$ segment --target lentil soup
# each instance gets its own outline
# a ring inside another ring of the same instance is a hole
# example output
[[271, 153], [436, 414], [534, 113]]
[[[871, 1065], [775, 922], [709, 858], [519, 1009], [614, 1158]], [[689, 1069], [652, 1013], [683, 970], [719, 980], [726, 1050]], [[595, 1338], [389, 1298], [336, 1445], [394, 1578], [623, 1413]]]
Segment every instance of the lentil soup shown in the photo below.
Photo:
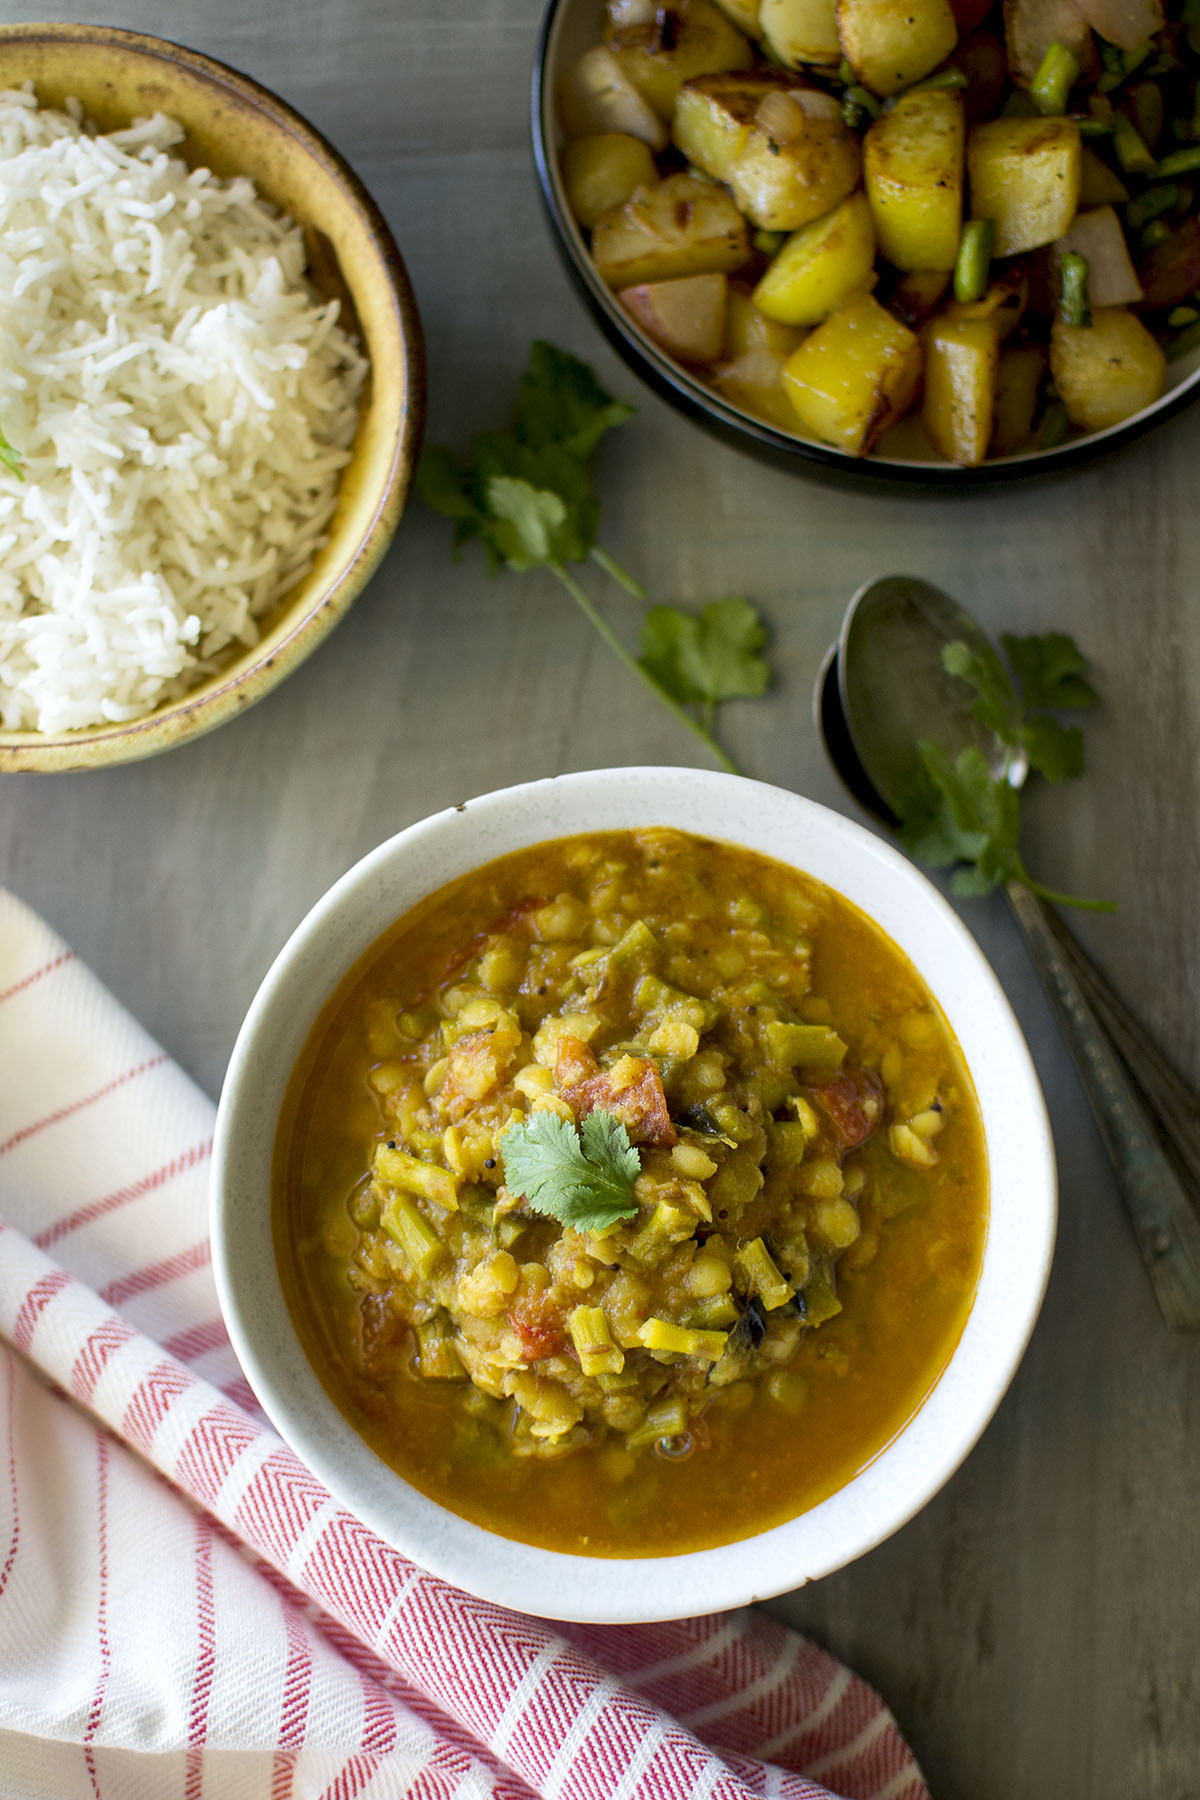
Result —
[[[639, 830], [570, 837], [511, 854], [439, 890], [399, 921], [352, 970], [320, 1017], [292, 1076], [276, 1140], [272, 1228], [287, 1301], [305, 1348], [333, 1401], [381, 1457], [431, 1499], [506, 1537], [563, 1551], [605, 1556], [668, 1555], [728, 1543], [794, 1517], [841, 1487], [894, 1437], [936, 1381], [963, 1329], [978, 1279], [987, 1224], [986, 1158], [979, 1109], [956, 1042], [931, 993], [902, 952], [855, 906], [820, 883], [757, 853], [670, 830]], [[621, 1215], [585, 1221], [521, 1175], [527, 1194], [505, 1184], [515, 1145], [533, 1138], [590, 1182], [597, 1158], [626, 1171]]]

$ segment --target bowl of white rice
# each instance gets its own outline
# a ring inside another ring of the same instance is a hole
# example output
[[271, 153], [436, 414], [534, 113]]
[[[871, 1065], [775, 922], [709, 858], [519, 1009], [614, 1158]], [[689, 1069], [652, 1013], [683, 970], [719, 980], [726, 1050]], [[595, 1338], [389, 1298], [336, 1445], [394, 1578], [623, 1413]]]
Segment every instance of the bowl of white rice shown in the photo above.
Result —
[[424, 362], [420, 320], [400, 255], [385, 220], [337, 151], [285, 103], [237, 71], [168, 42], [102, 26], [36, 24], [0, 27], [0, 772], [75, 769], [141, 758], [209, 730], [266, 693], [306, 656], [341, 617], [376, 567], [398, 525], [424, 419]]

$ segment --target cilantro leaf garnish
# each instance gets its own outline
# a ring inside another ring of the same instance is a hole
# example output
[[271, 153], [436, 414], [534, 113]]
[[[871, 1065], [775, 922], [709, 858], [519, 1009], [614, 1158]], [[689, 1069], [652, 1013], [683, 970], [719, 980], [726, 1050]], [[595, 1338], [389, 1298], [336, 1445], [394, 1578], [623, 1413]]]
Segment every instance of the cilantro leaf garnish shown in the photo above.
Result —
[[998, 736], [1002, 736], [1008, 728], [1010, 719], [1019, 702], [1012, 680], [1000, 657], [989, 645], [973, 648], [964, 642], [954, 641], [943, 646], [941, 661], [948, 673], [961, 679], [976, 689], [977, 697], [971, 709], [975, 717]]
[[1055, 782], [1078, 778], [1085, 766], [1083, 735], [1077, 726], [1066, 727], [1053, 716], [1056, 711], [1086, 708], [1096, 701], [1096, 692], [1084, 676], [1085, 658], [1068, 635], [1054, 634], [1001, 637], [1009, 667], [990, 645], [947, 644], [942, 651], [943, 668], [975, 689], [972, 714], [997, 740], [997, 756], [991, 761], [978, 746], [968, 746], [954, 756], [943, 746], [927, 738], [917, 742], [917, 759], [900, 785], [897, 801], [902, 842], [915, 859], [937, 868], [959, 863], [951, 882], [953, 892], [980, 896], [1014, 880], [1049, 900], [1096, 910], [1112, 910], [1111, 903], [1081, 899], [1047, 889], [1028, 872], [1020, 853], [1020, 792], [1030, 768]]
[[662, 605], [649, 609], [642, 622], [640, 661], [663, 689], [672, 694], [681, 705], [698, 707], [707, 730], [712, 730], [717, 705], [724, 699], [761, 696], [770, 684], [770, 668], [761, 652], [767, 632], [756, 610], [743, 599], [733, 596], [709, 602], [698, 615]]
[[520, 380], [515, 425], [517, 438], [532, 445], [558, 446], [578, 459], [586, 459], [606, 431], [633, 417], [633, 407], [606, 394], [588, 365], [540, 339], [532, 344], [528, 368]]
[[716, 710], [722, 699], [760, 695], [769, 684], [770, 670], [759, 653], [767, 635], [758, 615], [744, 599], [715, 601], [698, 616], [669, 607], [653, 607], [644, 620], [640, 657], [633, 656], [567, 565], [591, 561], [640, 603], [647, 598], [641, 585], [596, 542], [601, 509], [592, 489], [589, 460], [604, 436], [632, 416], [633, 408], [606, 393], [586, 363], [544, 341], [536, 341], [522, 377], [510, 431], [477, 433], [464, 463], [446, 446], [427, 445], [416, 472], [419, 491], [429, 507], [454, 520], [454, 553], [477, 538], [495, 575], [505, 566], [519, 573], [545, 567], [565, 588], [616, 656], [703, 742], [723, 769], [740, 772], [713, 735]]
[[494, 515], [489, 534], [490, 540], [511, 568], [521, 571], [563, 559], [571, 553], [566, 547], [572, 543], [571, 523], [567, 506], [557, 492], [533, 487], [528, 481], [506, 476], [494, 476], [487, 485], [488, 501]]
[[19, 480], [24, 481], [24, 475], [20, 465], [21, 461], [20, 454], [6, 439], [2, 430], [0, 430], [0, 465], [6, 468]]
[[598, 1107], [585, 1117], [580, 1127], [550, 1111], [537, 1112], [508, 1126], [498, 1140], [507, 1188], [522, 1195], [531, 1209], [581, 1231], [601, 1231], [638, 1212], [632, 1189], [640, 1169], [639, 1154], [630, 1142], [625, 1126], [606, 1110]]
[[1005, 633], [1001, 640], [1016, 677], [1015, 683], [998, 654], [989, 645], [976, 650], [959, 641], [945, 645], [941, 659], [947, 671], [975, 687], [977, 694], [971, 713], [1003, 743], [1024, 754], [1030, 765], [1054, 782], [1075, 778], [1084, 770], [1083, 736], [1078, 727], [1066, 727], [1050, 715], [1055, 711], [1085, 708], [1096, 702], [1096, 692], [1082, 674], [1086, 661], [1071, 638], [1062, 633], [1018, 637]]

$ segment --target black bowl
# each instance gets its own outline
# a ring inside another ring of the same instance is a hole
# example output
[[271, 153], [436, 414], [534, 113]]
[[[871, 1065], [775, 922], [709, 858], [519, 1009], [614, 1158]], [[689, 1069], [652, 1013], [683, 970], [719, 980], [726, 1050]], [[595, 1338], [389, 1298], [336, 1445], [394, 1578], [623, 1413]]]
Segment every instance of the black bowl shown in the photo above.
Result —
[[[657, 346], [625, 312], [594, 268], [582, 232], [569, 210], [560, 167], [561, 136], [554, 95], [559, 73], [599, 38], [599, 0], [549, 0], [539, 35], [532, 82], [531, 123], [533, 154], [545, 210], [563, 263], [605, 337], [632, 370], [663, 399], [722, 440], [769, 463], [803, 475], [854, 487], [905, 487], [925, 492], [969, 493], [983, 487], [1065, 472], [1124, 446], [1189, 404], [1200, 387], [1200, 350], [1168, 366], [1168, 389], [1158, 401], [1114, 427], [1070, 439], [1057, 447], [1031, 451], [968, 468], [949, 463], [927, 448], [922, 454], [892, 454], [886, 449], [861, 458], [801, 435], [785, 432], [737, 407]], [[909, 420], [896, 429], [907, 433]]]

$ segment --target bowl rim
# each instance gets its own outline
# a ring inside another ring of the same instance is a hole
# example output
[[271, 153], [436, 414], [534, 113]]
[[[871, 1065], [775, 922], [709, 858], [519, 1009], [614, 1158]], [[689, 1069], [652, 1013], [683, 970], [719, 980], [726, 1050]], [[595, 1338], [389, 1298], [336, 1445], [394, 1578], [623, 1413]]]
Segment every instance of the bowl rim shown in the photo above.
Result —
[[1190, 374], [1150, 405], [1122, 422], [1048, 449], [1033, 450], [967, 467], [946, 462], [856, 455], [816, 441], [784, 432], [734, 406], [659, 348], [634, 320], [626, 318], [594, 268], [566, 202], [555, 150], [553, 81], [550, 64], [559, 23], [576, 0], [547, 0], [539, 29], [530, 91], [530, 129], [533, 158], [544, 212], [561, 263], [607, 341], [659, 397], [726, 442], [780, 464], [812, 464], [811, 471], [843, 482], [958, 494], [1066, 472], [1113, 453], [1184, 409], [1200, 392], [1200, 357]]
[[241, 108], [261, 116], [298, 145], [304, 156], [344, 193], [366, 232], [390, 299], [390, 317], [396, 324], [403, 397], [378, 498], [356, 550], [333, 582], [276, 641], [273, 633], [289, 618], [286, 595], [259, 642], [203, 684], [139, 719], [58, 732], [0, 731], [0, 774], [54, 772], [98, 768], [140, 759], [204, 735], [268, 693], [303, 662], [346, 613], [383, 558], [403, 511], [424, 427], [426, 388], [424, 337], [415, 294], [396, 241], [379, 207], [340, 150], [288, 102], [252, 77], [222, 61], [170, 39], [116, 26], [67, 22], [0, 24], [0, 48], [20, 44], [96, 46], [120, 55], [143, 56], [151, 63], [176, 65]]
[[[486, 794], [412, 824], [364, 856], [317, 901], [280, 950], [246, 1014], [223, 1085], [214, 1143], [211, 1228], [217, 1292], [235, 1352], [266, 1410], [284, 1437], [337, 1498], [394, 1548], [433, 1573], [489, 1601], [543, 1616], [602, 1623], [644, 1621], [722, 1610], [796, 1588], [854, 1560], [905, 1524], [949, 1479], [981, 1435], [1016, 1371], [1041, 1306], [1052, 1258], [1057, 1210], [1055, 1158], [1048, 1117], [1030, 1055], [1007, 999], [978, 945], [939, 891], [898, 851], [864, 827], [807, 798], [742, 777], [679, 768], [631, 767], [555, 776]], [[977, 1293], [961, 1338], [938, 1378], [902, 1429], [843, 1488], [811, 1510], [746, 1540], [672, 1556], [588, 1558], [517, 1543], [449, 1513], [391, 1471], [342, 1418], [299, 1346], [278, 1282], [268, 1208], [246, 1207], [245, 1196], [265, 1191], [283, 1088], [312, 1021], [353, 963], [416, 898], [512, 849], [585, 830], [661, 825], [704, 831], [696, 811], [718, 822], [710, 836], [756, 848], [828, 880], [831, 868], [853, 874], [851, 897], [907, 949], [921, 929], [938, 942], [939, 974], [916, 964], [952, 1020], [980, 1093], [988, 1142], [991, 1215]], [[886, 906], [863, 904], [864, 886], [887, 896]], [[982, 1008], [979, 1021], [957, 1012], [960, 1003]]]

